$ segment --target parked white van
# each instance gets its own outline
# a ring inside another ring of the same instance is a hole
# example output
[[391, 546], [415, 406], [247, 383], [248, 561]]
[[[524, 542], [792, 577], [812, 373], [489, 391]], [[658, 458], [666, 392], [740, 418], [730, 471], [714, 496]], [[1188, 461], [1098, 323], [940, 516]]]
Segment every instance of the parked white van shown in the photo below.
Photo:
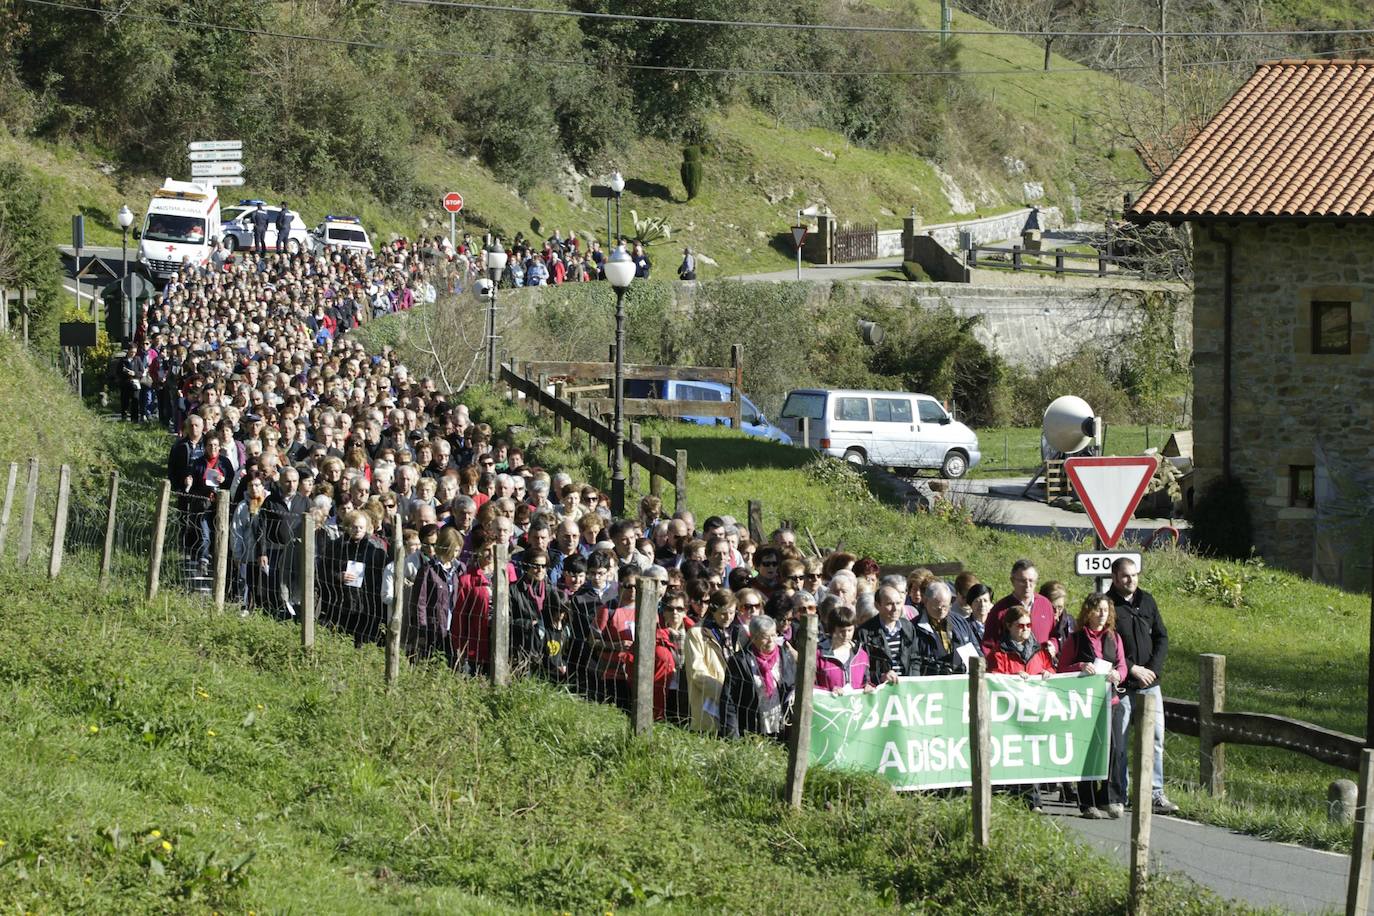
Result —
[[958, 478], [980, 463], [981, 455], [976, 434], [964, 424], [953, 419], [936, 399], [925, 394], [874, 390], [794, 389], [788, 393], [778, 423], [797, 443], [803, 442], [803, 418], [806, 422], [805, 445], [859, 465], [870, 464], [901, 469], [938, 469], [945, 478]]
[[153, 275], [160, 278], [172, 277], [187, 262], [194, 266], [204, 265], [210, 254], [212, 243], [220, 237], [220, 213], [217, 187], [167, 178], [162, 186], [153, 193], [139, 237], [138, 261]]

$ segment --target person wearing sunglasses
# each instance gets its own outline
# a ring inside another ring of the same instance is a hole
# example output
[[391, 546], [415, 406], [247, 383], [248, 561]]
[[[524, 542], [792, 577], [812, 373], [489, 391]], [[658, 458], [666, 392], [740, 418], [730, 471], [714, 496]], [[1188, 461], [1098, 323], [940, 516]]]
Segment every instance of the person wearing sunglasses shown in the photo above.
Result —
[[728, 590], [716, 589], [707, 600], [702, 624], [689, 630], [684, 648], [684, 664], [686, 668], [692, 731], [714, 735], [719, 734], [721, 725], [721, 695], [728, 661], [747, 641], [742, 627], [736, 619], [736, 596]]
[[767, 597], [771, 597], [774, 591], [781, 586], [780, 575], [780, 568], [782, 561], [782, 555], [780, 550], [773, 546], [766, 545], [756, 551], [756, 559], [758, 571], [751, 584], [755, 588]]
[[546, 604], [553, 598], [554, 589], [547, 580], [548, 556], [544, 548], [531, 546], [520, 553], [518, 563], [524, 573], [511, 588], [509, 598], [510, 608], [511, 648], [516, 665], [523, 665], [530, 669], [537, 669], [542, 666], [544, 652], [540, 632]]
[[[1047, 678], [1054, 672], [1055, 662], [1043, 645], [1035, 637], [1030, 610], [1015, 604], [1003, 616], [1004, 629], [997, 646], [988, 658], [990, 674], [1017, 675], [1024, 679], [1036, 676]], [[1011, 791], [1022, 798], [1033, 813], [1044, 813], [1038, 784], [1030, 783], [1010, 786]]]
[[617, 706], [628, 711], [631, 699], [629, 678], [634, 659], [633, 653], [640, 571], [632, 566], [624, 566], [619, 571], [619, 588], [613, 605], [604, 608], [605, 620], [601, 627], [602, 643], [601, 661], [606, 695], [613, 698]]

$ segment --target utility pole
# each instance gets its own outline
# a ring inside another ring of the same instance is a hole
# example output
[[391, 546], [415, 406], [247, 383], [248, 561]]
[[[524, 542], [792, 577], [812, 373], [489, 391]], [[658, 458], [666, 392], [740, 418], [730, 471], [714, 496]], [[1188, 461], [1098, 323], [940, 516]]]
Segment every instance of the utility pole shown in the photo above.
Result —
[[949, 0], [940, 0], [940, 45], [943, 50], [948, 42], [950, 35], [952, 23], [952, 11], [950, 5]]

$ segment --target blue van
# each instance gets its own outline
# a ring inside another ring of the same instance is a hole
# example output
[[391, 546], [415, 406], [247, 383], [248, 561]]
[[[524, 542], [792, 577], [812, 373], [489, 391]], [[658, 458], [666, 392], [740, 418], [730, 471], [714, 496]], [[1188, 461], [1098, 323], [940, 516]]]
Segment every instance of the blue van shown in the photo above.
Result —
[[[679, 401], [729, 402], [730, 398], [730, 386], [719, 382], [674, 380], [628, 380], [624, 382], [626, 398], [648, 398]], [[788, 434], [772, 424], [761, 411], [747, 396], [741, 395], [741, 426], [746, 433], [791, 446], [792, 440]], [[682, 420], [700, 425], [732, 425], [732, 419], [707, 416], [683, 416]]]

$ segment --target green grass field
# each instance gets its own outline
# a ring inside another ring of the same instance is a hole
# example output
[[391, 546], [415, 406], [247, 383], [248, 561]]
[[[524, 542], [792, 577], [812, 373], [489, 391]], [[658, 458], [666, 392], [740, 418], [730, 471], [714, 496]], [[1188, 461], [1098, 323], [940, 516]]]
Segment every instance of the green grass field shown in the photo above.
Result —
[[[1041, 463], [1040, 441], [1041, 429], [1033, 427], [988, 427], [976, 429], [982, 456], [982, 463], [968, 474], [972, 478], [1005, 476], [1038, 468]], [[1112, 425], [1107, 429], [1106, 446], [1109, 454], [1132, 455], [1141, 454], [1148, 448], [1162, 449], [1174, 429], [1162, 426]]]

